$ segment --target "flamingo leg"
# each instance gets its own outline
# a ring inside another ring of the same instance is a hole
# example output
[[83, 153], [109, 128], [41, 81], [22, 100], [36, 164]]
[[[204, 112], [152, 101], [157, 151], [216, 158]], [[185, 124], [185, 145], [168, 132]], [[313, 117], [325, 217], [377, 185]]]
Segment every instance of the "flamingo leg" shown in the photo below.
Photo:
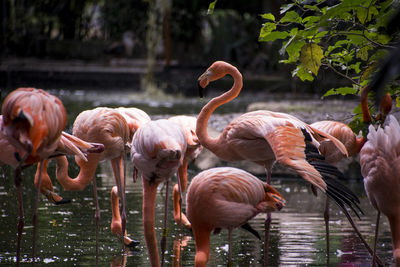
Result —
[[111, 200], [112, 216], [111, 229], [112, 233], [116, 235], [121, 241], [124, 245], [130, 248], [137, 246], [140, 242], [132, 239], [127, 236], [127, 232], [125, 229], [124, 235], [122, 231], [121, 220], [121, 218], [119, 208], [119, 195], [117, 186], [114, 186], [111, 190], [111, 194], [110, 198]]
[[326, 248], [327, 262], [327, 266], [329, 266], [330, 258], [330, 248], [329, 231], [329, 220], [330, 216], [329, 205], [329, 199], [327, 195], [326, 200], [326, 202], [324, 214], [324, 218], [326, 231]]
[[18, 221], [18, 234], [17, 241], [16, 262], [16, 266], [19, 266], [20, 258], [20, 249], [21, 245], [22, 233], [24, 226], [24, 213], [22, 197], [22, 190], [21, 185], [22, 179], [21, 172], [21, 168], [20, 166], [15, 169], [15, 178], [14, 180], [17, 191], [18, 203], [18, 212], [19, 216]]
[[32, 259], [34, 265], [35, 259], [36, 242], [37, 230], [37, 214], [39, 199], [40, 195], [40, 191], [42, 180], [43, 161], [40, 161], [39, 173], [38, 182], [37, 191], [34, 204], [33, 215], [33, 232], [32, 251]]
[[169, 180], [167, 180], [166, 183], [166, 191], [164, 209], [164, 214], [163, 229], [162, 238], [160, 242], [161, 252], [161, 266], [165, 265], [164, 264], [164, 262], [166, 243], [166, 239], [168, 232], [167, 225], [168, 207], [168, 200], [169, 184]]
[[183, 165], [179, 167], [178, 172], [177, 178], [178, 184], [174, 186], [173, 191], [173, 200], [174, 214], [174, 218], [175, 222], [179, 225], [183, 225], [188, 228], [191, 228], [191, 225], [185, 214], [182, 211], [182, 199], [183, 201], [182, 193], [186, 191], [187, 185], [187, 171], [188, 161], [184, 161]]
[[228, 230], [228, 267], [233, 266], [232, 259], [232, 230], [230, 227]]
[[122, 233], [125, 233], [126, 227], [126, 210], [125, 203], [126, 205], [125, 196], [125, 183], [124, 174], [122, 170], [123, 170], [123, 156], [121, 156], [111, 161], [114, 173], [115, 178], [117, 185], [119, 194], [121, 201], [121, 217]]
[[92, 179], [94, 195], [96, 209], [95, 214], [96, 233], [96, 266], [98, 266], [98, 254], [99, 256], [98, 250], [99, 246], [98, 245], [99, 233], [99, 229], [100, 211], [98, 199], [97, 188], [96, 176]]
[[157, 187], [158, 183], [152, 182], [152, 183], [148, 180], [142, 176], [143, 190], [143, 224], [145, 239], [151, 264], [152, 267], [160, 266], [160, 263], [158, 251], [156, 239], [155, 226], [155, 203], [157, 191]]
[[[371, 256], [373, 255], [373, 251], [369, 245], [363, 237], [360, 232], [357, 226], [351, 217], [349, 213], [345, 210], [343, 210], [348, 220], [352, 226], [354, 230], [366, 248]], [[379, 257], [376, 255], [375, 259], [376, 259], [378, 265], [380, 266], [384, 266], [384, 265]]]
[[378, 236], [379, 225], [380, 219], [380, 211], [378, 210], [376, 222], [375, 235], [374, 245], [372, 261], [372, 267], [375, 267], [376, 255], [376, 251]]
[[[264, 246], [264, 266], [268, 266], [269, 243], [270, 229], [272, 219], [271, 214], [269, 211], [266, 215], [265, 223], [265, 227]], [[266, 175], [267, 173], [266, 180], [267, 184], [270, 184], [271, 180], [271, 173], [269, 169], [267, 167], [266, 169]]]

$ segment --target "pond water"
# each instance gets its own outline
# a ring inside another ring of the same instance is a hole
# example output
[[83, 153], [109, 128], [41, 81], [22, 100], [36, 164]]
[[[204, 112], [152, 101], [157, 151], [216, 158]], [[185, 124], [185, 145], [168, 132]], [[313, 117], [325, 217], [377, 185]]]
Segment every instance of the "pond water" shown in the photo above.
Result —
[[[273, 186], [282, 193], [287, 201], [286, 206], [280, 212], [272, 214], [269, 261], [269, 266], [326, 266], [325, 229], [323, 215], [326, 197], [321, 194], [317, 197], [312, 195], [309, 185], [301, 179], [290, 177], [278, 177], [273, 176]], [[57, 193], [73, 201], [68, 204], [57, 206], [50, 204], [42, 196], [39, 205], [36, 257], [37, 266], [94, 266], [96, 262], [96, 242], [94, 212], [95, 208], [93, 189], [90, 185], [81, 192], [72, 192], [64, 191], [54, 178], [55, 164], [53, 160], [48, 167]], [[140, 179], [136, 184], [130, 179], [132, 172], [131, 163], [126, 159], [127, 187], [126, 193], [128, 216], [127, 230], [130, 236], [141, 243], [133, 250], [124, 249], [119, 240], [111, 234], [110, 227], [111, 218], [110, 191], [114, 183], [110, 162], [102, 162], [96, 172], [96, 176], [101, 214], [98, 240], [99, 244], [97, 259], [100, 266], [149, 266], [148, 256], [142, 229], [142, 188]], [[162, 117], [168, 114], [197, 114], [204, 103], [196, 99], [170, 98], [149, 101], [145, 96], [140, 97], [136, 96], [110, 94], [100, 97], [98, 92], [88, 93], [55, 90], [51, 92], [59, 96], [66, 106], [69, 118], [68, 132], [78, 112], [98, 106], [133, 106], [141, 108], [154, 118]], [[330, 266], [371, 266], [371, 258], [355, 234], [342, 212], [332, 203], [330, 207], [331, 215], [330, 227], [331, 231]], [[7, 166], [0, 166], [0, 265], [14, 265], [15, 259], [17, 232], [17, 198], [13, 180], [13, 170]], [[178, 227], [172, 220], [172, 197], [169, 201], [168, 230], [165, 266], [194, 266], [195, 243], [191, 231]], [[263, 242], [241, 229], [236, 229], [233, 233], [233, 266], [263, 266]], [[23, 170], [23, 196], [25, 212], [25, 227], [23, 232], [21, 254], [23, 266], [28, 264], [31, 260], [32, 230], [32, 210], [35, 193], [33, 182], [35, 166]], [[370, 204], [364, 192], [362, 180], [344, 181], [360, 198], [361, 206], [365, 214], [360, 219], [355, 220], [368, 243], [373, 246], [376, 212]], [[209, 266], [227, 266], [228, 231], [224, 230], [211, 237], [211, 252]], [[381, 217], [378, 245], [378, 254], [388, 267], [392, 264], [392, 258], [390, 232], [387, 219]], [[156, 218], [156, 229], [158, 240], [161, 238], [164, 204], [164, 188], [160, 187], [160, 191], [157, 197]], [[237, 112], [245, 112], [247, 105], [254, 99], [246, 97], [242, 102], [230, 105], [230, 109], [222, 110], [222, 113]], [[263, 234], [265, 215], [259, 215], [249, 222], [259, 233]], [[79, 170], [70, 158], [70, 176], [75, 177]], [[194, 164], [189, 169], [189, 178], [193, 177], [200, 171]], [[170, 192], [175, 181], [175, 177], [170, 184]]]

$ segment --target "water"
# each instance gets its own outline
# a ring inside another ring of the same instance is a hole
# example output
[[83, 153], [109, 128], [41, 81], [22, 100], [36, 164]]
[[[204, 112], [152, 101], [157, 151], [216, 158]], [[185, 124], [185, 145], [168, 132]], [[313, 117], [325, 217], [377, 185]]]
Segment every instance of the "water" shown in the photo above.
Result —
[[[273, 186], [282, 193], [288, 204], [278, 213], [272, 215], [269, 262], [271, 266], [326, 266], [325, 231], [323, 212], [325, 205], [325, 196], [321, 194], [316, 198], [312, 194], [309, 185], [300, 179], [282, 177], [273, 179]], [[81, 192], [68, 192], [63, 190], [54, 178], [55, 162], [50, 162], [49, 169], [56, 192], [73, 201], [69, 204], [54, 206], [42, 197], [39, 204], [38, 233], [36, 258], [37, 266], [94, 266], [96, 259], [96, 243], [94, 213], [95, 209], [93, 189], [91, 184]], [[99, 230], [99, 266], [149, 266], [147, 251], [142, 230], [142, 193], [141, 180], [133, 184], [131, 165], [127, 159], [127, 226], [128, 234], [141, 243], [135, 250], [124, 250], [119, 240], [111, 234], [110, 227], [111, 218], [110, 191], [115, 184], [110, 163], [102, 162], [97, 170], [96, 176], [101, 214]], [[371, 258], [342, 213], [335, 205], [331, 203], [330, 266], [370, 266]], [[17, 230], [17, 198], [13, 180], [13, 171], [7, 166], [1, 166], [0, 174], [0, 265], [13, 265], [15, 261]], [[173, 222], [171, 197], [169, 203], [167, 249], [165, 266], [179, 266], [177, 260], [183, 266], [194, 266], [195, 243], [190, 231], [179, 227]], [[252, 235], [241, 229], [235, 229], [233, 236], [233, 266], [263, 266], [263, 243]], [[128, 96], [122, 101], [133, 101], [133, 105], [146, 111], [154, 118], [161, 117], [163, 113], [174, 114], [196, 114], [205, 102], [180, 99], [159, 101], [142, 99], [130, 100]], [[21, 251], [23, 266], [28, 264], [31, 260], [32, 228], [32, 209], [36, 191], [33, 186], [34, 167], [23, 170], [23, 196], [25, 212], [25, 226], [23, 234]], [[117, 101], [107, 96], [98, 97], [77, 92], [72, 93], [56, 91], [66, 105], [69, 117], [69, 130], [73, 120], [80, 111], [100, 105], [105, 106], [113, 106], [122, 105]], [[376, 213], [366, 197], [361, 180], [345, 183], [360, 197], [362, 209], [365, 213], [357, 223], [363, 235], [372, 246], [374, 238], [375, 220]], [[211, 236], [211, 254], [208, 266], [227, 266], [227, 231], [223, 230], [219, 234]], [[392, 264], [392, 258], [390, 232], [387, 218], [381, 217], [378, 245], [378, 254], [388, 267]], [[157, 196], [156, 219], [157, 239], [161, 239], [164, 204], [164, 188], [159, 187], [161, 191]], [[249, 222], [259, 233], [263, 234], [265, 215], [259, 215]], [[247, 102], [233, 105], [235, 112], [244, 112]], [[76, 165], [70, 160], [70, 176], [75, 177], [78, 171]], [[200, 170], [192, 164], [189, 168], [189, 178], [193, 177]], [[80, 100], [76, 101], [76, 94], [81, 94]], [[181, 243], [181, 251], [177, 250]]]

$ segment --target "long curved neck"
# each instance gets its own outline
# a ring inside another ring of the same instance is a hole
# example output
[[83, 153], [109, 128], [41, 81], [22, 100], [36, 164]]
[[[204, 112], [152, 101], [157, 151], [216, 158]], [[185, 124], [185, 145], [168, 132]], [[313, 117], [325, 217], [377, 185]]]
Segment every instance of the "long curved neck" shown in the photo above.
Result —
[[362, 109], [363, 119], [364, 123], [368, 123], [368, 124], [372, 122], [372, 118], [368, 107], [368, 98], [369, 88], [370, 87], [366, 86], [362, 89], [360, 97], [361, 103], [361, 111]]
[[362, 137], [356, 138], [355, 144], [353, 150], [354, 151], [349, 151], [349, 156], [356, 155], [358, 154], [365, 143], [366, 143], [367, 140], [368, 139], [363, 136]]
[[229, 67], [226, 74], [230, 74], [234, 79], [234, 83], [231, 89], [223, 94], [219, 96], [214, 98], [205, 105], [202, 109], [197, 119], [196, 129], [196, 133], [199, 140], [201, 144], [207, 148], [212, 151], [216, 147], [219, 138], [214, 138], [210, 137], [207, 131], [207, 127], [208, 121], [211, 115], [215, 110], [218, 107], [232, 100], [238, 96], [241, 90], [243, 85], [242, 80], [242, 76], [238, 70], [233, 67]]
[[89, 158], [94, 155], [92, 154], [88, 156], [88, 163], [79, 158], [75, 158], [80, 168], [80, 172], [76, 178], [69, 177], [68, 172], [68, 161], [66, 156], [61, 156], [56, 158], [56, 178], [66, 191], [80, 191], [84, 189], [90, 182], [94, 177], [98, 162], [97, 160]]
[[157, 188], [158, 183], [150, 183], [150, 181], [142, 177], [143, 187], [143, 201], [142, 205], [143, 211], [143, 225], [146, 244], [147, 244], [148, 252], [151, 264], [152, 267], [159, 267], [160, 265], [155, 229], [155, 211]]

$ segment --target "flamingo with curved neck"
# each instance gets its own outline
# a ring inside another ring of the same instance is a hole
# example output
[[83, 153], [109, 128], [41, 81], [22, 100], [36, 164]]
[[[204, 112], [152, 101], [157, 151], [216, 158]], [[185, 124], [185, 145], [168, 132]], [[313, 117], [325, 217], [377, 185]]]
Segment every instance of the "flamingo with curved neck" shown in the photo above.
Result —
[[[68, 174], [68, 159], [64, 156], [56, 158], [56, 178], [65, 190], [78, 191], [83, 190], [92, 180], [95, 187], [95, 175], [96, 169], [100, 161], [105, 160], [110, 160], [112, 167], [119, 194], [122, 201], [121, 210], [121, 224], [122, 224], [120, 236], [124, 236], [126, 225], [126, 221], [124, 179], [124, 169], [123, 162], [130, 136], [130, 129], [124, 117], [117, 111], [110, 108], [101, 107], [91, 110], [84, 111], [78, 115], [74, 123], [73, 130], [74, 135], [88, 142], [94, 142], [104, 144], [104, 151], [100, 153], [87, 155], [87, 161], [75, 156], [75, 160], [81, 170], [76, 178], [71, 178]], [[130, 246], [137, 244], [137, 241], [131, 240], [128, 243], [126, 237], [123, 244]], [[96, 207], [96, 223], [98, 223], [100, 214]], [[95, 194], [96, 204], [98, 199]]]
[[[236, 98], [242, 89], [242, 76], [236, 68], [228, 63], [221, 61], [216, 61], [199, 78], [200, 89], [205, 87], [211, 82], [228, 75], [233, 76], [234, 82], [230, 90], [221, 95], [210, 100], [203, 108], [198, 117], [196, 128], [196, 133], [202, 145], [224, 160], [230, 161], [249, 160], [265, 167], [267, 175], [267, 182], [270, 182], [272, 166], [276, 161], [292, 170], [333, 199], [343, 211], [351, 223], [352, 219], [345, 206], [354, 210], [353, 206], [357, 207], [358, 197], [343, 185], [339, 185], [337, 180], [334, 182], [322, 165], [329, 167], [336, 177], [344, 176], [337, 168], [325, 162], [322, 156], [315, 157], [319, 154], [318, 148], [320, 143], [329, 140], [336, 146], [341, 153], [347, 156], [348, 154], [343, 144], [335, 138], [328, 134], [318, 130], [288, 114], [261, 110], [246, 113], [234, 119], [229, 124], [217, 138], [212, 138], [208, 135], [207, 128], [208, 120], [216, 108]], [[268, 230], [271, 216], [267, 215], [266, 226], [264, 258], [267, 263], [268, 249]], [[351, 195], [350, 199], [346, 198]]]

